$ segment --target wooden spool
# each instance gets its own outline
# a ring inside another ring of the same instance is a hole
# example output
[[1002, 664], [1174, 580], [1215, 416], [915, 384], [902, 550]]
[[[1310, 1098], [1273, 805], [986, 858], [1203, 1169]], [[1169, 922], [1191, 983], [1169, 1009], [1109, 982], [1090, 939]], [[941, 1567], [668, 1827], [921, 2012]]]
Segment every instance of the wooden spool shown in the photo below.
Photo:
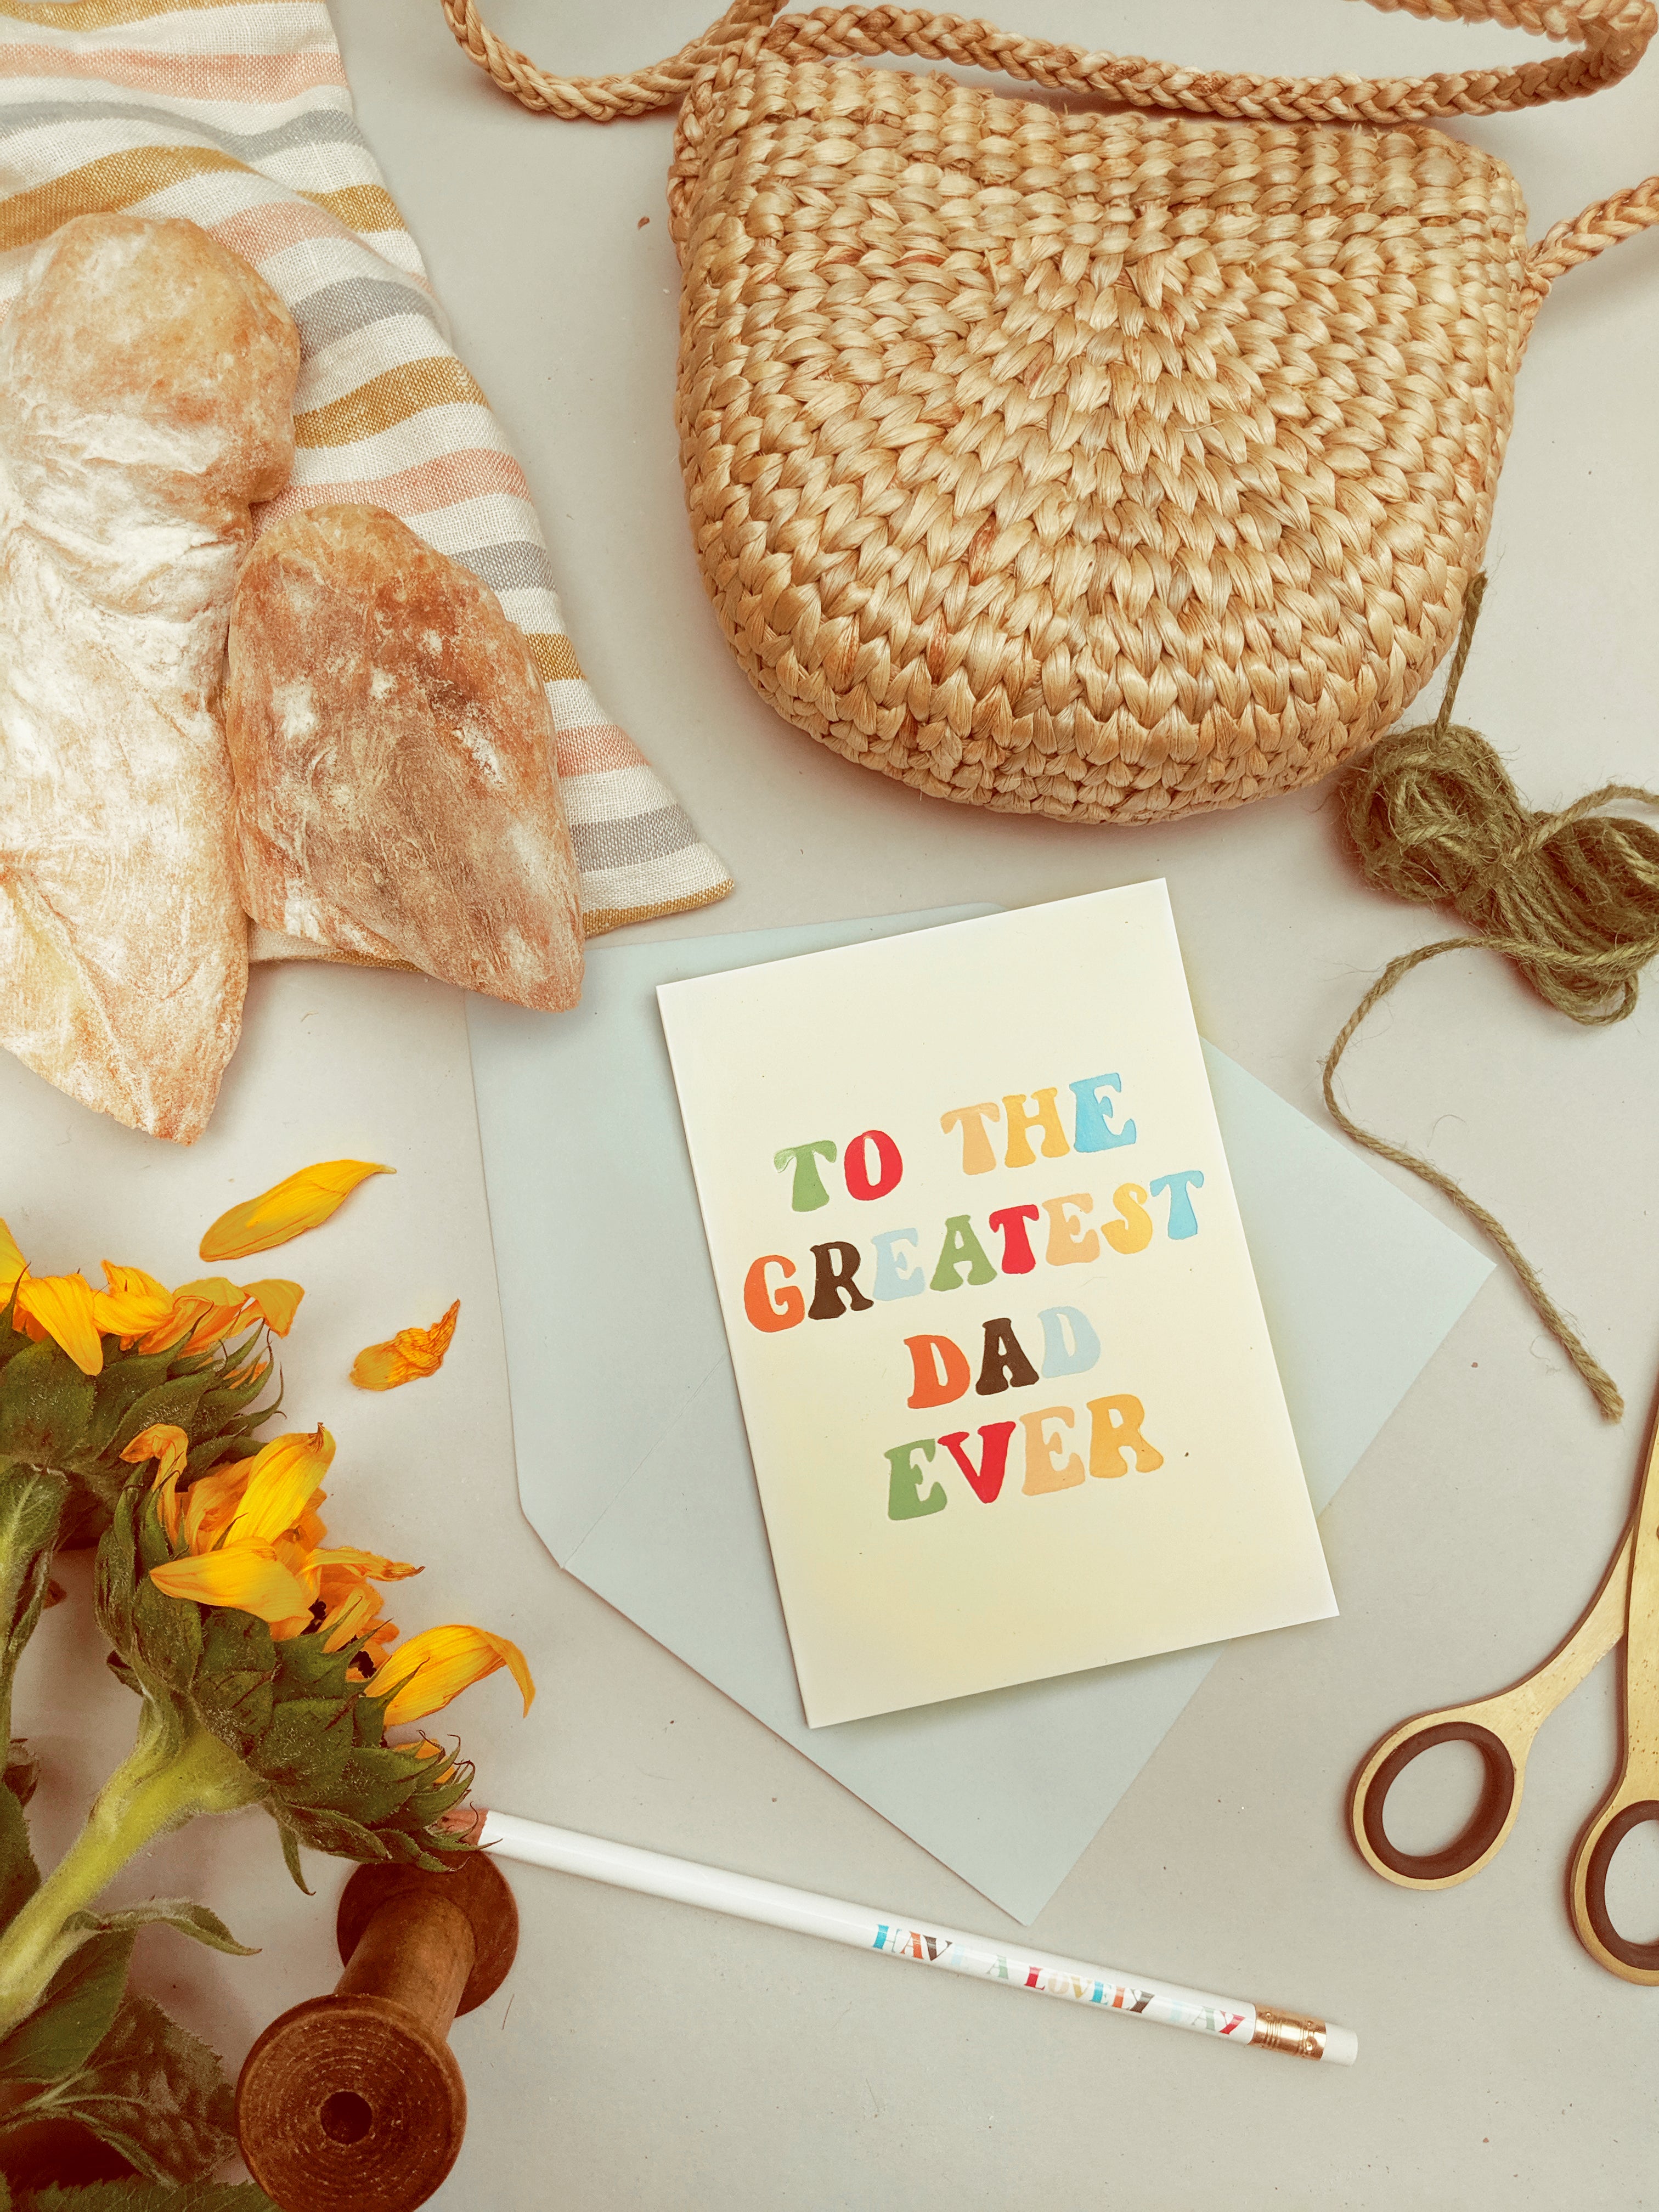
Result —
[[453, 2018], [483, 2003], [503, 1981], [517, 1951], [518, 1917], [512, 1892], [491, 1858], [476, 1852], [444, 1874], [379, 1866], [360, 1868], [344, 1887], [336, 1925], [343, 1971], [333, 1993], [297, 2005], [268, 2026], [249, 2052], [237, 2086], [239, 2145], [252, 2176], [284, 2212], [410, 2212], [432, 2195], [453, 2166], [465, 2131], [466, 2102], [463, 2077], [447, 2041]]

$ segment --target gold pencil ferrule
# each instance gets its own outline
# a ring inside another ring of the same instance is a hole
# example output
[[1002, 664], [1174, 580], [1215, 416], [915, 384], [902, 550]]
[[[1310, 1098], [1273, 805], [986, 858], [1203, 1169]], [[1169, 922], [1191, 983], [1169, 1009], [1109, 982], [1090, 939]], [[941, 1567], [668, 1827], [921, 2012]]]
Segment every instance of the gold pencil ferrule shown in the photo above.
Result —
[[1255, 2009], [1255, 2023], [1251, 2039], [1252, 2047], [1260, 2046], [1316, 2062], [1323, 2057], [1327, 2037], [1326, 2023], [1316, 2018], [1297, 2014], [1260, 2005]]

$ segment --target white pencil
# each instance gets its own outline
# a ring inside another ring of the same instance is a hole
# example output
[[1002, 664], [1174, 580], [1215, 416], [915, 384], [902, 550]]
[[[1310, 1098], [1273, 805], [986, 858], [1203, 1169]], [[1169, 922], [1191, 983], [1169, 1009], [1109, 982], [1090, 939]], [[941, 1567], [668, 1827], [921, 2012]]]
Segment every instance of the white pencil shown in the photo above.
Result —
[[1031, 1990], [1302, 2057], [1351, 2065], [1358, 2053], [1354, 2032], [1305, 2016], [1061, 1959], [1048, 1954], [932, 1925], [921, 1927], [898, 1916], [752, 1877], [499, 1813], [469, 1809], [446, 1823], [505, 1857], [899, 1958], [910, 1959], [1007, 1986]]

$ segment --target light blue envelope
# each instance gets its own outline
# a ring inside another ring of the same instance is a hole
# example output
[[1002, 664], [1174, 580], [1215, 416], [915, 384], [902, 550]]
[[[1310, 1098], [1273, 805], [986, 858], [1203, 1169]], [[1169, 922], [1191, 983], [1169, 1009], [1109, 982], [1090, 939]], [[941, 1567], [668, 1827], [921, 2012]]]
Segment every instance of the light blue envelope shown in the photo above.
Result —
[[[809, 1731], [800, 1705], [654, 993], [659, 983], [933, 926], [992, 909], [972, 909], [590, 950], [582, 1005], [553, 1018], [473, 997], [467, 1011], [526, 1513], [558, 1563], [1016, 1918], [1028, 1923], [1041, 1911], [1216, 1661], [1211, 1646]], [[1261, 1084], [1206, 1044], [1213, 1097], [1315, 1510], [1322, 1510], [1491, 1272], [1492, 1262]]]

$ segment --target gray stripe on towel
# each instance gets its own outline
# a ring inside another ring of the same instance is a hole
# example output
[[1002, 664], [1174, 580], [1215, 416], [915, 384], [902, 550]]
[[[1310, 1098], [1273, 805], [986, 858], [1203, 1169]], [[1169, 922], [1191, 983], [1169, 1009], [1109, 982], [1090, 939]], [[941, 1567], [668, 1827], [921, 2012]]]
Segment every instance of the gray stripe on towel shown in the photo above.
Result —
[[67, 122], [83, 124], [103, 118], [131, 120], [154, 127], [157, 143], [208, 143], [252, 164], [270, 154], [310, 145], [347, 144], [367, 148], [367, 141], [353, 117], [335, 109], [313, 110], [264, 131], [240, 133], [198, 118], [182, 115], [157, 102], [92, 97], [14, 104], [0, 102], [0, 138], [15, 131], [48, 123]]
[[514, 588], [538, 587], [556, 591], [550, 562], [544, 548], [534, 542], [518, 540], [459, 550], [451, 556], [498, 592]]
[[681, 807], [675, 804], [640, 815], [613, 820], [570, 825], [573, 847], [579, 867], [585, 872], [623, 867], [666, 857], [698, 842], [696, 832]]

